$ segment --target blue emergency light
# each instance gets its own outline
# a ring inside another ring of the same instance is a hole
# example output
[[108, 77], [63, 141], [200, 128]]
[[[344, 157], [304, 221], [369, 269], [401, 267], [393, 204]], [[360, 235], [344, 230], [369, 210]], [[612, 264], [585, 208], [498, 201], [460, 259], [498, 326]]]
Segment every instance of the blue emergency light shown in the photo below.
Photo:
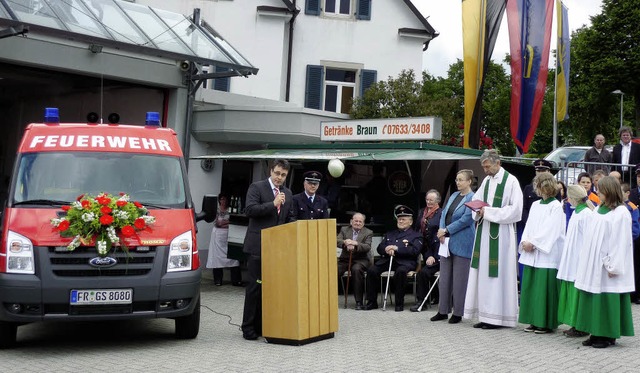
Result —
[[147, 112], [146, 115], [145, 125], [150, 126], [160, 126], [160, 117], [158, 112]]
[[59, 123], [59, 109], [57, 108], [45, 108], [44, 121], [46, 123], [55, 123], [55, 124]]

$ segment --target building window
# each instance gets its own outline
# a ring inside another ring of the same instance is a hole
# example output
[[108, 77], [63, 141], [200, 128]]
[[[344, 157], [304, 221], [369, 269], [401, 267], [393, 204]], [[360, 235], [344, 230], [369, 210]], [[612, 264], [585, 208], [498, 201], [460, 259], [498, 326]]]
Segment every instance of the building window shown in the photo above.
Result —
[[334, 69], [327, 68], [325, 76], [324, 103], [324, 110], [329, 111], [346, 114], [350, 114], [351, 106], [353, 101], [356, 83], [356, 72], [354, 71]]
[[368, 70], [357, 68], [355, 63], [354, 68], [316, 65], [307, 65], [307, 71], [305, 97], [305, 107], [310, 108], [329, 111], [346, 114], [350, 113], [351, 108], [354, 98], [358, 96], [362, 96], [369, 87], [376, 82], [377, 74], [376, 70]]
[[340, 15], [349, 16], [351, 13], [351, 0], [325, 0], [324, 13], [332, 15]]
[[359, 20], [371, 20], [371, 0], [305, 0], [305, 14], [310, 15], [319, 16], [323, 14], [330, 16], [346, 16], [350, 17], [355, 14], [355, 18]]

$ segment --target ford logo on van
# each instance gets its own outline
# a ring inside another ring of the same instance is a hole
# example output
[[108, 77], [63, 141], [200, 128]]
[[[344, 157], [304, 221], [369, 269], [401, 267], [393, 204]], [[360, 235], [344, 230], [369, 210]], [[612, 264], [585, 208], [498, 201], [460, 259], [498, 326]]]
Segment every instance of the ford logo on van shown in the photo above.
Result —
[[117, 259], [110, 257], [96, 257], [89, 260], [89, 264], [94, 267], [101, 268], [108, 268], [113, 266], [117, 264]]

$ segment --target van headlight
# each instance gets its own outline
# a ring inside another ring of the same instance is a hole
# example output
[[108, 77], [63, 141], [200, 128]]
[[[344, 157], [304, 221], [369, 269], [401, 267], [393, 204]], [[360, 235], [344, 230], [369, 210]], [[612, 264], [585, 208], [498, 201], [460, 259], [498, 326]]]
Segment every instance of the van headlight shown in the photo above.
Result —
[[30, 274], [34, 274], [35, 272], [33, 246], [32, 242], [27, 238], [21, 235], [8, 230], [6, 251], [7, 255], [7, 262], [6, 273]]
[[168, 259], [167, 272], [186, 271], [191, 270], [191, 264], [193, 252], [193, 244], [191, 231], [187, 231], [173, 239], [169, 247], [169, 255]]

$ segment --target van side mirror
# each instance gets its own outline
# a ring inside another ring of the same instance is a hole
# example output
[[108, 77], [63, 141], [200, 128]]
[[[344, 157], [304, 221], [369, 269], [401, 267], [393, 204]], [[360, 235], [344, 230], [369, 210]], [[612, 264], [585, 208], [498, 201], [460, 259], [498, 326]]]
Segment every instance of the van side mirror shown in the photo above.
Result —
[[214, 222], [217, 211], [218, 200], [217, 196], [211, 195], [204, 195], [202, 205], [202, 211], [196, 214], [196, 222], [203, 220], [208, 223]]

